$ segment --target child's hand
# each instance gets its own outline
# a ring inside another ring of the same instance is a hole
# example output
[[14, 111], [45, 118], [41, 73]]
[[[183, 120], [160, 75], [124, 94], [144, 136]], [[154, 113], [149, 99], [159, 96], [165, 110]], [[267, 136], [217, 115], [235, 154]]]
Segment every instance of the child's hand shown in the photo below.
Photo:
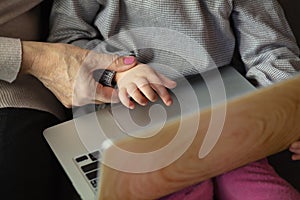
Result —
[[292, 158], [292, 160], [300, 160], [300, 141], [297, 141], [291, 144], [289, 150], [293, 153]]
[[138, 103], [141, 105], [147, 105], [148, 101], [155, 102], [159, 96], [167, 106], [171, 105], [173, 101], [169, 93], [166, 88], [170, 89], [176, 87], [176, 82], [175, 82], [160, 74], [154, 71], [150, 66], [143, 64], [139, 64], [135, 66], [135, 67], [123, 72], [118, 72], [116, 75], [116, 80], [119, 90], [119, 97], [121, 102], [128, 108], [133, 109], [135, 104], [130, 100], [130, 97], [134, 99]]

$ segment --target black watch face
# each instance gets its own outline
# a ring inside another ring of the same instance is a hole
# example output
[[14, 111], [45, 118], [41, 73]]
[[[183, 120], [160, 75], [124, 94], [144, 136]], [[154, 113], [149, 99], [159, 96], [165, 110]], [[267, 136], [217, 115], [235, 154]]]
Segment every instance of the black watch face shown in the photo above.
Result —
[[114, 80], [115, 72], [110, 70], [108, 70], [98, 69], [93, 72], [93, 77], [96, 81], [105, 86], [113, 87], [115, 84]]

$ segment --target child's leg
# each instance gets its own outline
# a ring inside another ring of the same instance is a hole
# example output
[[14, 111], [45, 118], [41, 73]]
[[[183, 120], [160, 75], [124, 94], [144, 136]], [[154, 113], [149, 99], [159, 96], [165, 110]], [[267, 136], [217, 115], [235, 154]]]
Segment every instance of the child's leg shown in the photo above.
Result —
[[159, 200], [162, 200], [205, 200], [213, 200], [213, 185], [212, 180], [208, 180], [186, 188], [177, 192], [164, 197]]
[[282, 200], [300, 200], [300, 193], [295, 189], [287, 182], [279, 176], [269, 164], [267, 159], [263, 159], [256, 162], [251, 163], [245, 166], [224, 174], [216, 177], [216, 184], [215, 188], [216, 194], [220, 200]]

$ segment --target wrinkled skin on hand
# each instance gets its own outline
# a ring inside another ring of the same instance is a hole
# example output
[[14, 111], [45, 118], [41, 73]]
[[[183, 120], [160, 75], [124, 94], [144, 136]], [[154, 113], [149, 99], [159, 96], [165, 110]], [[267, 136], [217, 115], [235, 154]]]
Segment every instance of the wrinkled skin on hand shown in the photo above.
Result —
[[101, 54], [71, 45], [65, 44], [57, 44], [33, 42], [22, 42], [23, 48], [23, 57], [21, 70], [21, 74], [30, 74], [34, 76], [42, 82], [58, 99], [66, 107], [79, 106], [91, 103], [101, 104], [110, 102], [114, 103], [119, 101], [116, 89], [105, 87], [97, 82], [93, 77], [93, 71], [100, 69], [107, 69], [117, 71], [125, 71], [136, 65], [136, 60], [133, 56], [125, 57], [119, 57], [115, 55]]

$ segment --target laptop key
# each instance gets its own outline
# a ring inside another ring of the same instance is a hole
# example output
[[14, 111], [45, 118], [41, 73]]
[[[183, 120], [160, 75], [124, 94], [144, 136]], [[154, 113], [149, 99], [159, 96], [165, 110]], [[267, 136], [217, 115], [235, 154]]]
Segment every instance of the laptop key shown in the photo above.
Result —
[[84, 173], [92, 171], [98, 168], [98, 161], [82, 166], [81, 168]]
[[91, 172], [86, 174], [86, 175], [89, 181], [90, 180], [97, 178], [98, 171], [96, 170], [97, 171], [93, 171]]
[[95, 161], [99, 159], [100, 153], [99, 151], [94, 151], [96, 152], [90, 153], [88, 154], [92, 161]]
[[95, 180], [91, 180], [90, 182], [93, 188], [97, 188], [98, 179], [93, 179]]
[[75, 159], [77, 163], [81, 162], [88, 159], [88, 157], [84, 155], [84, 156], [79, 157]]

